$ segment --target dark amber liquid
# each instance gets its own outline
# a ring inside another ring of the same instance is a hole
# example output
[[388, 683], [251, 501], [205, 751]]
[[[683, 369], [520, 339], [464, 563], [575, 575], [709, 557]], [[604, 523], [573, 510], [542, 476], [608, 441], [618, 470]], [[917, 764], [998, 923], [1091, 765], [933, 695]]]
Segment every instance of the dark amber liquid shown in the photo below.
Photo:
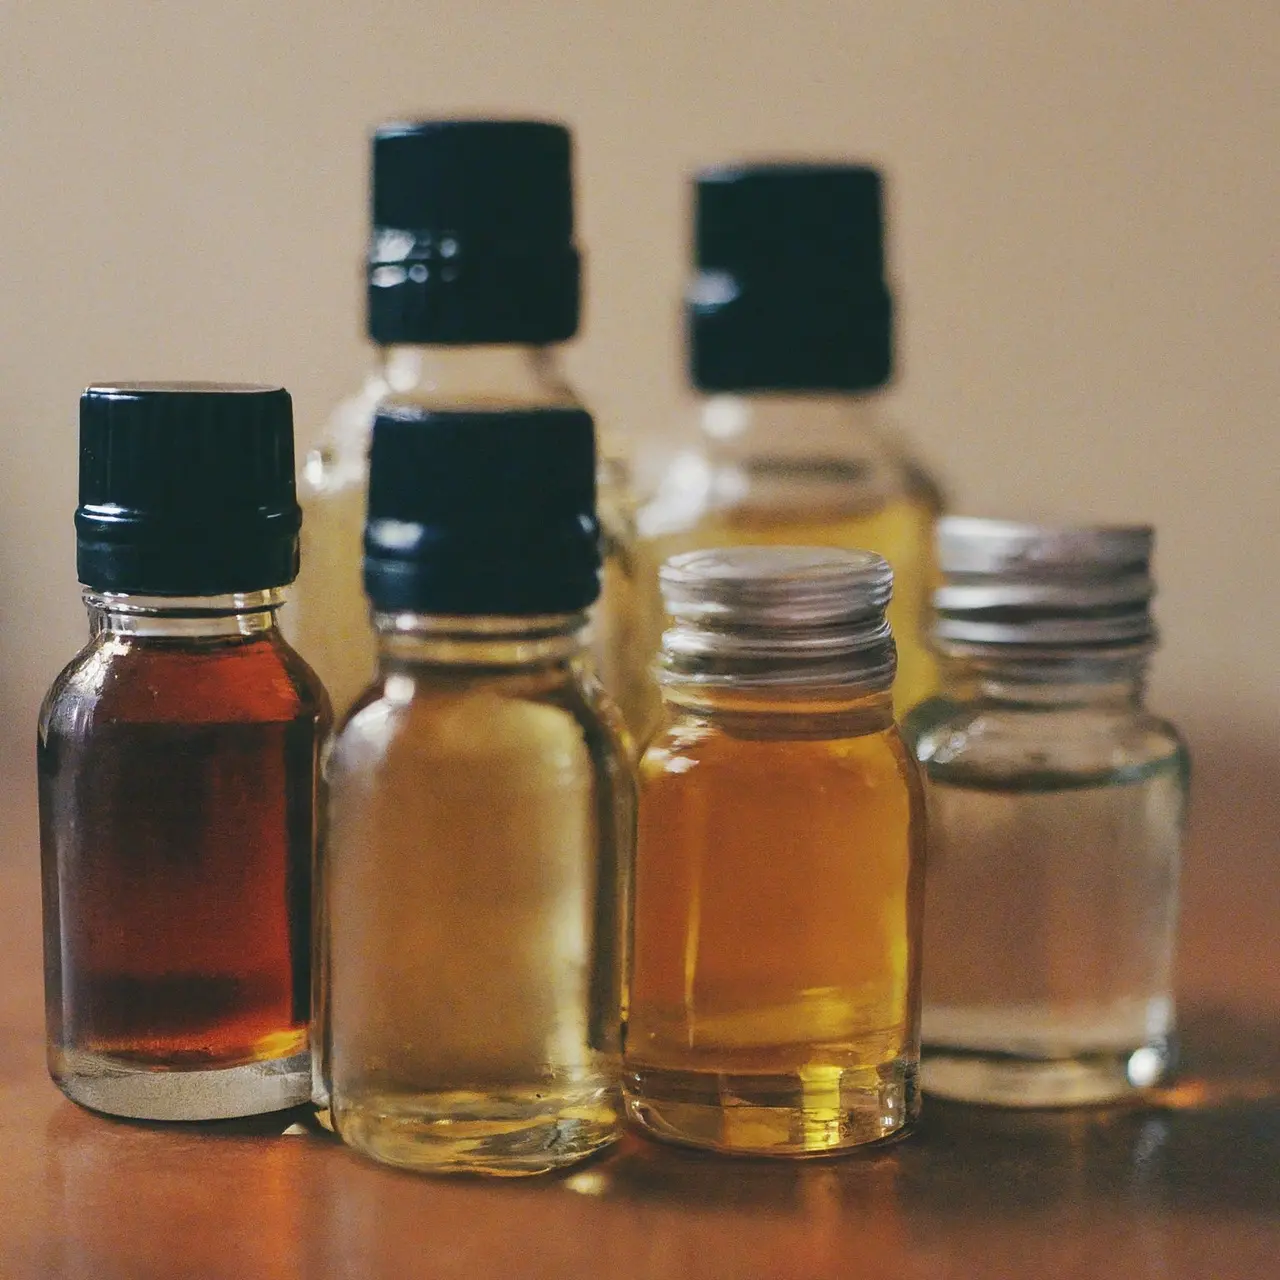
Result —
[[287, 1056], [305, 1047], [309, 1005], [309, 929], [317, 754], [327, 718], [324, 695], [312, 673], [273, 631], [261, 635], [196, 641], [100, 635], [60, 677], [46, 705], [38, 751], [45, 886], [47, 997], [51, 1048], [101, 1054], [117, 1060], [189, 1068], [220, 1067]]

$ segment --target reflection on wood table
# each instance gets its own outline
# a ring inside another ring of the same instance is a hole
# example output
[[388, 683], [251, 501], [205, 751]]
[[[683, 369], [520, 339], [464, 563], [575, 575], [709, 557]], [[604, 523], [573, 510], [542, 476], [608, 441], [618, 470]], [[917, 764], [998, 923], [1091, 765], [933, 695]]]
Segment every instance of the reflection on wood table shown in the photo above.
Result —
[[1206, 855], [1190, 877], [1182, 963], [1185, 1066], [1176, 1084], [1142, 1107], [1018, 1113], [927, 1102], [921, 1130], [906, 1142], [851, 1157], [791, 1164], [726, 1159], [659, 1147], [631, 1136], [609, 1153], [556, 1178], [515, 1183], [425, 1179], [374, 1166], [342, 1147], [302, 1113], [191, 1127], [102, 1120], [64, 1100], [45, 1075], [39, 949], [39, 886], [33, 853], [0, 865], [0, 929], [8, 975], [0, 990], [0, 1275], [7, 1280], [170, 1280], [175, 1277], [366, 1280], [370, 1277], [640, 1277], [655, 1280], [803, 1280], [892, 1277], [995, 1280], [1005, 1277], [1203, 1277], [1219, 1280], [1280, 1275], [1280, 1044], [1276, 947], [1245, 969], [1224, 939], [1274, 905], [1277, 874], [1260, 851], [1220, 865]]

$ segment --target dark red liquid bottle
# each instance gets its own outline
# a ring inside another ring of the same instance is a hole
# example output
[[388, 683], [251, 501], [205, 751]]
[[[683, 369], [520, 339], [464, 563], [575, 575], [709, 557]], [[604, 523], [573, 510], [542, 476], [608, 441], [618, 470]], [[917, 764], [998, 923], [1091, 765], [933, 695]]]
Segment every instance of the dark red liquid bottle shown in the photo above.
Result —
[[91, 619], [91, 641], [56, 680], [42, 708], [38, 744], [45, 921], [49, 1069], [67, 1096], [99, 1111], [158, 1119], [199, 1119], [249, 1114], [304, 1103], [311, 1093], [308, 1043], [311, 874], [315, 843], [319, 749], [328, 726], [327, 700], [316, 678], [280, 635], [275, 616], [297, 561], [288, 396], [279, 390], [164, 387], [90, 388], [83, 412], [79, 566]]

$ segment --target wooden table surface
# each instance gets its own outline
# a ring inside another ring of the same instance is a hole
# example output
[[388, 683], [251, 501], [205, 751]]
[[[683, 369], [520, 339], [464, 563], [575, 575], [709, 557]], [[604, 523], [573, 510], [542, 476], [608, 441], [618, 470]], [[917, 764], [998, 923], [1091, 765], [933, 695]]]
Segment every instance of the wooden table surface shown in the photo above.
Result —
[[2, 1280], [53, 1277], [93, 1280], [426, 1277], [556, 1278], [615, 1277], [746, 1280], [895, 1277], [994, 1280], [1004, 1277], [1280, 1279], [1280, 957], [1275, 926], [1280, 858], [1260, 832], [1251, 849], [1200, 839], [1188, 861], [1181, 970], [1185, 1065], [1178, 1082], [1145, 1106], [1028, 1114], [930, 1103], [914, 1137], [874, 1153], [797, 1164], [717, 1159], [628, 1138], [610, 1153], [559, 1178], [502, 1183], [418, 1178], [367, 1163], [296, 1114], [194, 1127], [105, 1121], [64, 1100], [44, 1074], [40, 981], [38, 878], [29, 845], [0, 867], [0, 1269]]

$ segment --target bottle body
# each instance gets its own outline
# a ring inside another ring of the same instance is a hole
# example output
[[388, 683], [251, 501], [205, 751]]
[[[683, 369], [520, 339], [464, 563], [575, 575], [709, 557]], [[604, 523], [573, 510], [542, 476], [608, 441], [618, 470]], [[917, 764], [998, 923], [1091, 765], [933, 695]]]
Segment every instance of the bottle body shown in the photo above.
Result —
[[[368, 456], [373, 420], [381, 404], [443, 410], [496, 410], [575, 406], [576, 398], [563, 380], [550, 349], [499, 345], [456, 348], [404, 345], [384, 349], [380, 363], [357, 395], [337, 407], [321, 443], [304, 460], [298, 491], [305, 516], [302, 536], [303, 556], [290, 629], [321, 675], [339, 718], [367, 686], [376, 666], [376, 647], [361, 578], [362, 543], [368, 490]], [[618, 451], [604, 449], [597, 470], [597, 504], [601, 524], [603, 565], [601, 597], [593, 612], [593, 655], [602, 680], [630, 726], [650, 696], [645, 641], [653, 627], [643, 621], [651, 600], [637, 559], [634, 499], [630, 490], [630, 467]]]
[[1013, 677], [992, 662], [976, 677], [973, 664], [955, 663], [944, 697], [920, 707], [906, 727], [927, 777], [931, 844], [927, 894], [923, 1080], [928, 1091], [962, 1100], [1028, 1106], [1088, 1104], [1121, 1097], [1162, 1081], [1172, 1063], [1174, 1023], [1172, 986], [1179, 858], [1187, 791], [1188, 757], [1174, 729], [1142, 710], [1136, 675], [1071, 676], [1063, 663]]
[[341, 403], [331, 416], [322, 441], [305, 456], [298, 481], [298, 498], [304, 514], [299, 578], [284, 621], [291, 637], [308, 656], [328, 691], [337, 723], [368, 683], [376, 666], [376, 650], [362, 583], [361, 560], [368, 480], [368, 455], [371, 427], [378, 403], [390, 390], [380, 371], [373, 372], [356, 395]]
[[44, 884], [48, 1047], [51, 1075], [69, 1097], [99, 1111], [151, 1119], [211, 1119], [272, 1110], [305, 1102], [311, 1093], [308, 1042], [311, 886], [319, 747], [328, 728], [328, 702], [315, 675], [281, 637], [273, 619], [280, 592], [186, 601], [89, 595], [94, 636], [54, 683], [42, 709], [37, 743]]
[[330, 754], [331, 827], [325, 874], [328, 940], [325, 1044], [332, 1118], [344, 1141], [385, 1162], [434, 1172], [537, 1173], [576, 1161], [617, 1137], [624, 908], [634, 820], [633, 786], [620, 742], [578, 654], [578, 641], [562, 621], [531, 639], [527, 619], [511, 625], [473, 619], [420, 626], [410, 635], [385, 638], [378, 679], [353, 709]]
[[624, 1083], [630, 1116], [661, 1137], [731, 1152], [779, 1155], [824, 1154], [884, 1138], [908, 1127], [918, 1112], [919, 949], [923, 882], [923, 801], [914, 763], [894, 728], [888, 693], [844, 699], [702, 694], [694, 707], [674, 706], [642, 758], [633, 963]]
[[[884, 556], [894, 568], [895, 586], [889, 613], [900, 655], [894, 702], [901, 714], [934, 691], [937, 669], [924, 639], [925, 613], [934, 578], [933, 530], [942, 505], [937, 486], [897, 443], [880, 418], [873, 394], [759, 394], [710, 396], [702, 405], [702, 449], [677, 457], [639, 521], [649, 561], [654, 567], [673, 554], [704, 547], [756, 545], [821, 546], [870, 550]], [[649, 645], [656, 651], [663, 612], [656, 600], [650, 611], [655, 623]], [[659, 695], [651, 685], [649, 723], [656, 721]]]
[[590, 649], [601, 683], [624, 719], [633, 752], [638, 748], [651, 711], [653, 692], [651, 639], [655, 632], [655, 598], [652, 585], [653, 569], [640, 545], [637, 527], [637, 507], [629, 461], [618, 448], [611, 446], [608, 433], [603, 433], [597, 476], [597, 511], [601, 529], [601, 595], [593, 610]]

